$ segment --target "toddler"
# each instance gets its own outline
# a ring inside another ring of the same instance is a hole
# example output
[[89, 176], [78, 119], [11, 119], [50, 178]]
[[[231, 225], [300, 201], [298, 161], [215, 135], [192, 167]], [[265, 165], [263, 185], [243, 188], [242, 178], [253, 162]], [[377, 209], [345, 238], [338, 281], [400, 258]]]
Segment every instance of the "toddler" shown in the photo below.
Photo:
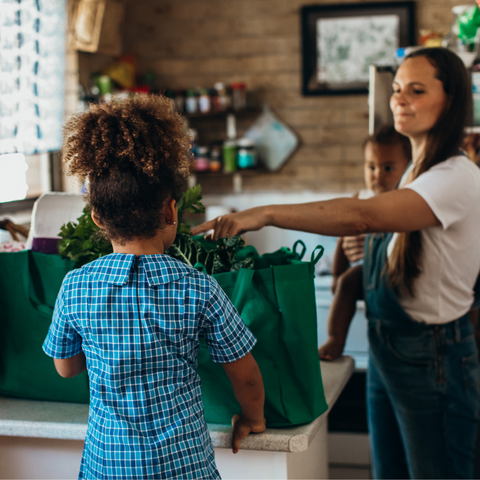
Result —
[[114, 252], [69, 273], [65, 278], [57, 299], [53, 319], [42, 349], [54, 359], [57, 370], [62, 377], [72, 377], [87, 369], [90, 383], [90, 413], [79, 477], [88, 479], [169, 478], [220, 478], [215, 463], [213, 447], [204, 417], [200, 381], [196, 371], [200, 336], [205, 339], [214, 362], [221, 362], [230, 380], [242, 410], [233, 419], [233, 452], [238, 451], [240, 440], [251, 433], [265, 430], [263, 381], [258, 367], [250, 352], [256, 341], [229, 300], [214, 279], [164, 254], [176, 237], [177, 205], [190, 165], [190, 143], [185, 123], [175, 109], [174, 103], [165, 97], [143, 95], [117, 103], [93, 106], [89, 112], [75, 116], [65, 127], [64, 155], [70, 173], [88, 180], [87, 202], [91, 208], [93, 220], [112, 243]]
[[[363, 274], [362, 264], [364, 235], [357, 237], [340, 237], [337, 243], [332, 266], [332, 291], [334, 295], [328, 318], [328, 339], [319, 349], [319, 358], [326, 360], [334, 360], [342, 354], [347, 336], [349, 326], [356, 310], [356, 301], [363, 298], [362, 278]], [[411, 146], [408, 138], [396, 132], [393, 126], [383, 126], [376, 130], [374, 134], [368, 137], [364, 143], [365, 171], [365, 182], [367, 188], [355, 194], [355, 198], [368, 199], [377, 194], [395, 189], [411, 160]]]

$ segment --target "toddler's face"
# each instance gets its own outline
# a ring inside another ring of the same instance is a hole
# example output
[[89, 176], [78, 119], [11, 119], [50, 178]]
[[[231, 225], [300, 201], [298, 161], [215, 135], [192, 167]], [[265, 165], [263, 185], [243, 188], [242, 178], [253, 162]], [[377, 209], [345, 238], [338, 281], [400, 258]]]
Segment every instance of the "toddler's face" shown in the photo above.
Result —
[[384, 145], [368, 142], [365, 148], [365, 180], [366, 186], [377, 194], [393, 190], [397, 185], [410, 161], [406, 156], [402, 145], [398, 143], [390, 145]]

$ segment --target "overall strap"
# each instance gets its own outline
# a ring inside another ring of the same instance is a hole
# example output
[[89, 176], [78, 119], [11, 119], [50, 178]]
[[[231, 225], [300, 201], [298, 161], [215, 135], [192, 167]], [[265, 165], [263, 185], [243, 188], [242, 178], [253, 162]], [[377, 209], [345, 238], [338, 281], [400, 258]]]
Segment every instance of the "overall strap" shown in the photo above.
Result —
[[371, 321], [380, 321], [387, 326], [397, 327], [405, 327], [413, 324], [418, 326], [418, 322], [414, 322], [405, 311], [399, 302], [397, 294], [394, 289], [390, 286], [387, 273], [387, 253], [388, 245], [392, 238], [393, 234], [376, 234], [368, 235], [365, 242], [365, 251], [363, 267], [363, 276], [364, 298], [366, 306], [366, 312], [367, 318]]

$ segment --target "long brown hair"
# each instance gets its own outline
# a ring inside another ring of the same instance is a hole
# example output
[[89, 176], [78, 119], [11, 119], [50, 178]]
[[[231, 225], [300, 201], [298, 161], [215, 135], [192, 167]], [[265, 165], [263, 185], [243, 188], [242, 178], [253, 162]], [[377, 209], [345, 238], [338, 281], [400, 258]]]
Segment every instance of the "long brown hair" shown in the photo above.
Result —
[[[424, 156], [420, 163], [416, 166], [410, 179], [413, 180], [434, 166], [457, 154], [464, 136], [464, 130], [471, 101], [471, 88], [469, 78], [465, 67], [461, 59], [454, 53], [444, 48], [424, 48], [415, 51], [408, 55], [406, 59], [423, 56], [436, 68], [436, 78], [441, 81], [448, 100], [444, 109], [436, 123], [428, 134]], [[413, 282], [421, 274], [422, 244], [422, 238], [420, 231], [399, 233], [388, 263], [388, 277], [393, 288], [405, 287], [410, 295], [414, 296]]]

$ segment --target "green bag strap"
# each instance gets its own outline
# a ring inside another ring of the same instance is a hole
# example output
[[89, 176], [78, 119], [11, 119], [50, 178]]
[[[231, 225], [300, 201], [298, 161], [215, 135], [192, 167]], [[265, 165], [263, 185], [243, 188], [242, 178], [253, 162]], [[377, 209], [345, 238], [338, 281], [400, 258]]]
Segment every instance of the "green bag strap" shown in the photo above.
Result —
[[246, 299], [246, 295], [249, 290], [248, 288], [252, 282], [256, 270], [243, 268], [239, 270], [234, 289], [232, 295], [231, 300], [234, 306], [240, 311]]
[[[294, 244], [291, 250], [299, 256], [299, 261], [300, 259], [301, 261], [305, 254], [307, 249], [305, 244], [302, 240], [298, 239]], [[296, 247], [299, 245], [303, 246], [302, 247], [302, 249], [301, 253], [297, 253], [296, 251]]]
[[27, 256], [27, 261], [24, 263], [23, 280], [25, 292], [30, 303], [33, 308], [39, 313], [50, 318], [53, 316], [53, 308], [40, 302], [31, 281], [31, 274], [32, 252], [30, 249]]
[[[324, 251], [324, 247], [320, 245], [317, 245], [313, 251], [311, 255], [311, 262], [315, 265], [317, 264], [320, 259], [323, 255]], [[317, 254], [315, 253], [318, 249], [319, 251]]]

